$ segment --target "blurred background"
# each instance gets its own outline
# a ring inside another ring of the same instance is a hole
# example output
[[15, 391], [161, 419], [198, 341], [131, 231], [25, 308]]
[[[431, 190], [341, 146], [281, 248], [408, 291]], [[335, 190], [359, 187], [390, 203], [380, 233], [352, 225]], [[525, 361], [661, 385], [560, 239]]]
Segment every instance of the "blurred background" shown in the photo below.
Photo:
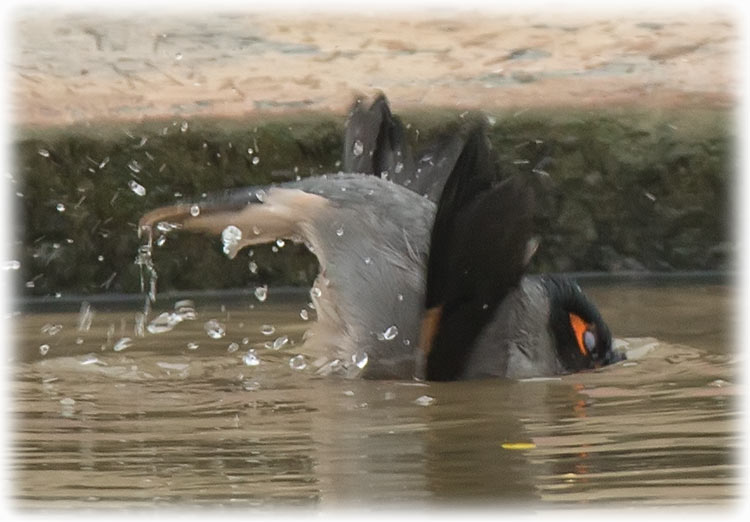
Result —
[[[738, 97], [737, 56], [738, 34], [730, 13], [714, 9], [685, 11], [513, 13], [443, 10], [363, 13], [220, 12], [197, 16], [189, 11], [90, 13], [29, 7], [14, 10], [11, 58], [13, 168], [8, 172], [16, 218], [13, 270], [17, 271], [17, 294], [31, 296], [139, 291], [135, 222], [144, 211], [183, 198], [195, 198], [217, 189], [274, 182], [339, 170], [347, 111], [357, 97], [371, 98], [383, 91], [407, 126], [415, 148], [456, 127], [469, 111], [482, 110], [490, 121], [490, 134], [506, 174], [540, 171], [549, 174], [538, 222], [542, 242], [531, 271], [624, 272], [727, 271], [734, 252], [730, 228], [735, 130], [733, 111]], [[161, 290], [241, 287], [260, 280], [274, 284], [309, 284], [317, 271], [315, 260], [302, 246], [286, 245], [281, 256], [270, 247], [253, 249], [258, 270], [250, 271], [246, 255], [231, 261], [222, 254], [219, 239], [173, 235], [154, 255]]]

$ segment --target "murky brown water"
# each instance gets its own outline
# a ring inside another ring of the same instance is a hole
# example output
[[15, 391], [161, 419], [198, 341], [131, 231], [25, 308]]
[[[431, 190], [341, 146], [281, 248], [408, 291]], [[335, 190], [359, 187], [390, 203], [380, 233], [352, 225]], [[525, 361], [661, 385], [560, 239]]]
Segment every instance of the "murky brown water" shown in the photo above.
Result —
[[[78, 331], [80, 302], [58, 307], [59, 313], [25, 311], [14, 318], [17, 357], [13, 364], [13, 401], [12, 494], [20, 507], [140, 506], [205, 504], [236, 505], [429, 505], [439, 501], [544, 506], [604, 504], [630, 505], [727, 503], [739, 496], [737, 373], [731, 339], [731, 292], [727, 286], [684, 282], [678, 285], [584, 284], [634, 360], [594, 372], [554, 379], [514, 382], [492, 381], [434, 384], [403, 381], [376, 382], [317, 376], [289, 367], [307, 323], [298, 316], [306, 295], [269, 291], [268, 302], [230, 297], [196, 300], [196, 320], [185, 320], [167, 332], [136, 337], [133, 324], [142, 303], [92, 302], [91, 329]], [[211, 318], [224, 324], [225, 336], [213, 339], [204, 327]], [[176, 299], [167, 296], [158, 301], [150, 317], [172, 309]], [[287, 335], [290, 341], [278, 350], [263, 348], [263, 343]], [[261, 364], [249, 367], [242, 358], [254, 347]], [[116, 353], [112, 348], [124, 337], [132, 337], [132, 345]], [[274, 325], [273, 335], [261, 334], [262, 324]], [[40, 353], [40, 345], [50, 346], [45, 356]]]

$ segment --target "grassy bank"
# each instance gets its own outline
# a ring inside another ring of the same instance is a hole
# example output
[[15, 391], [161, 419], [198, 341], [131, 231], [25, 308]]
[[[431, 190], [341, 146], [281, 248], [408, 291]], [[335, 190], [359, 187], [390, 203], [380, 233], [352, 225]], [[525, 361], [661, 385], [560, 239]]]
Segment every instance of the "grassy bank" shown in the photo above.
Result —
[[[16, 259], [20, 260], [19, 292], [28, 296], [67, 293], [139, 292], [138, 268], [133, 263], [138, 244], [135, 223], [144, 211], [183, 197], [193, 198], [217, 189], [269, 183], [339, 170], [345, 117], [331, 114], [291, 114], [283, 116], [262, 115], [242, 120], [191, 119], [52, 128], [22, 128], [16, 130], [14, 184], [17, 230]], [[615, 109], [606, 111], [532, 110], [492, 114], [491, 139], [500, 157], [501, 168], [508, 174], [540, 170], [547, 172], [539, 214], [539, 229], [542, 241], [533, 266], [534, 271], [701, 270], [727, 268], [731, 253], [729, 194], [733, 185], [733, 122], [729, 113], [714, 110], [650, 111]], [[287, 244], [276, 253], [269, 247], [254, 248], [252, 260], [258, 265], [257, 275], [250, 272], [246, 252], [231, 261], [222, 254], [218, 239], [176, 233], [154, 252], [161, 289], [197, 289], [241, 287], [259, 282], [274, 284], [300, 284], [310, 282], [316, 272], [315, 260], [303, 247]], [[462, 119], [459, 112], [441, 109], [400, 112], [417, 146], [455, 126]]]

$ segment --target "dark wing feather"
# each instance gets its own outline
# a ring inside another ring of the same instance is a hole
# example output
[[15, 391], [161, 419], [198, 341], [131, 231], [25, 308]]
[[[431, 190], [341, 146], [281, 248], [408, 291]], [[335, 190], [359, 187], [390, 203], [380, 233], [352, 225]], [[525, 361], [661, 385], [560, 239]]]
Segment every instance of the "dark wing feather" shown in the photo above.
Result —
[[483, 129], [479, 128], [471, 133], [442, 194], [433, 227], [427, 274], [426, 308], [441, 310], [428, 346], [422, 346], [428, 352], [426, 377], [431, 380], [451, 380], [459, 376], [469, 355], [471, 346], [502, 300], [521, 280], [528, 258], [528, 245], [532, 235], [533, 194], [526, 180], [517, 176], [496, 184], [492, 182], [494, 173]]

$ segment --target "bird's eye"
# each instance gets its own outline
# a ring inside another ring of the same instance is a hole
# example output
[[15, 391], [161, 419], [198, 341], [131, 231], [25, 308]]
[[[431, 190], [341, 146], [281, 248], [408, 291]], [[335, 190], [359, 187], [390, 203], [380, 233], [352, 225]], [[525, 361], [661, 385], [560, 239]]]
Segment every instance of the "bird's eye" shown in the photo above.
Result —
[[596, 345], [596, 338], [594, 334], [591, 330], [586, 330], [583, 334], [583, 339], [582, 337], [584, 347], [590, 352], [593, 352]]
[[573, 331], [579, 350], [584, 357], [589, 357], [596, 344], [596, 339], [594, 334], [591, 330], [591, 325], [587, 323], [579, 316], [573, 313], [569, 313], [570, 325]]

